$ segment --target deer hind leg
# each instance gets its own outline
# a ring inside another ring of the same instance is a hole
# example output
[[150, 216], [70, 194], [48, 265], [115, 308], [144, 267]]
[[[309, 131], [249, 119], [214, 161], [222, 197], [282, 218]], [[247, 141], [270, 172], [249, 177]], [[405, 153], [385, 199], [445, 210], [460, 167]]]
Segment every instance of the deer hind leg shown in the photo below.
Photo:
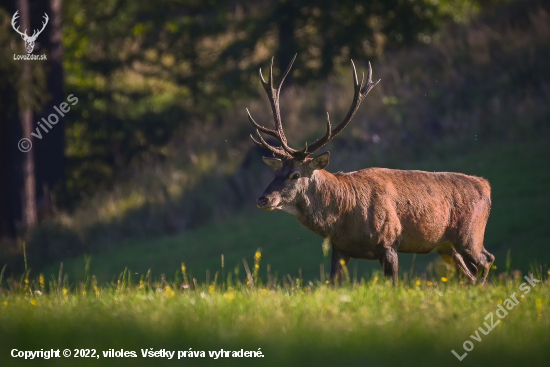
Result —
[[465, 262], [470, 269], [476, 269], [472, 272], [479, 280], [479, 284], [484, 284], [487, 278], [490, 269], [495, 259], [495, 257], [491, 254], [481, 245], [481, 250], [478, 254], [473, 254], [468, 251], [463, 251], [462, 254], [464, 258]]
[[476, 262], [481, 272], [482, 269], [483, 271], [482, 275], [480, 279], [480, 284], [484, 284], [487, 278], [489, 272], [495, 259], [495, 257], [484, 248], [483, 248], [482, 252], [478, 255], [477, 260]]
[[393, 247], [386, 247], [379, 260], [382, 266], [383, 271], [386, 277], [391, 277], [394, 285], [396, 285], [398, 281], [398, 257], [396, 249]]
[[477, 274], [477, 268], [472, 263], [465, 261], [463, 257], [457, 252], [453, 246], [440, 246], [437, 250], [447, 263], [451, 259], [454, 264], [456, 272], [462, 271], [468, 278], [472, 283], [476, 283], [477, 277], [473, 273]]

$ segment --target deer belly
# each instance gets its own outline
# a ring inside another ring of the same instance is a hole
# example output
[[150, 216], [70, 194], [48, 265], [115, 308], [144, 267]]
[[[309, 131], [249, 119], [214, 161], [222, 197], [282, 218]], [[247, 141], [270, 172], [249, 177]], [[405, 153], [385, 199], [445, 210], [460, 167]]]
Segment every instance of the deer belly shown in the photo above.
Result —
[[412, 235], [407, 235], [403, 234], [398, 243], [397, 250], [398, 252], [407, 253], [425, 254], [430, 252], [434, 250], [440, 243], [444, 242], [444, 238], [442, 236], [438, 236], [434, 238], [427, 237], [420, 234]]

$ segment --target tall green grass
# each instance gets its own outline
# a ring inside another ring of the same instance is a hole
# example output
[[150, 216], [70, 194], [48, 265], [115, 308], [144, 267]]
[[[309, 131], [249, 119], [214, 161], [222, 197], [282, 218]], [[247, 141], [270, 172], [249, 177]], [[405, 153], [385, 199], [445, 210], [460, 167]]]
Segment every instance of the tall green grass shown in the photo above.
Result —
[[[26, 273], [20, 283], [12, 278], [0, 288], [0, 353], [4, 366], [46, 365], [133, 366], [186, 364], [191, 365], [257, 365], [276, 366], [331, 365], [419, 366], [452, 365], [497, 366], [518, 364], [543, 365], [550, 355], [547, 348], [550, 341], [550, 284], [547, 274], [535, 273], [534, 279], [543, 279], [525, 294], [520, 283], [529, 283], [517, 272], [506, 279], [493, 279], [487, 286], [473, 286], [453, 276], [432, 280], [403, 277], [396, 287], [378, 275], [358, 282], [345, 280], [341, 286], [330, 286], [323, 282], [304, 282], [298, 278], [258, 277], [255, 264], [264, 269], [264, 260], [256, 253], [249, 275], [226, 269], [226, 277], [214, 276], [207, 282], [197, 282], [188, 275], [186, 267], [180, 267], [173, 276], [153, 279], [150, 274], [135, 277], [126, 269], [118, 279], [100, 286], [92, 276], [81, 282], [71, 283], [60, 275], [47, 282], [41, 275], [33, 280]], [[94, 349], [100, 358], [66, 358], [26, 360], [9, 356], [13, 348], [20, 350], [57, 350]], [[486, 323], [489, 312], [497, 322], [496, 312], [514, 293], [519, 301], [487, 336], [477, 331], [482, 340], [477, 342], [470, 336]], [[182, 361], [141, 357], [141, 349], [178, 351], [205, 351], [205, 358], [186, 358]], [[261, 350], [264, 358], [210, 358], [207, 351], [232, 350]], [[111, 349], [137, 352], [137, 358], [105, 358], [102, 353]], [[460, 363], [451, 350], [463, 356], [465, 340], [471, 340], [475, 348]]]

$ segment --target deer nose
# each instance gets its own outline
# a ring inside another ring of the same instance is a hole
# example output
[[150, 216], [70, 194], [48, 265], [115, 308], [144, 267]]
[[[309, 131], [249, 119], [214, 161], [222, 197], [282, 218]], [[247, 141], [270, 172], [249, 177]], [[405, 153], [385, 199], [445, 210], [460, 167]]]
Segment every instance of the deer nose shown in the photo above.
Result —
[[257, 201], [257, 206], [261, 208], [265, 207], [266, 205], [267, 207], [268, 199], [265, 197], [260, 197]]

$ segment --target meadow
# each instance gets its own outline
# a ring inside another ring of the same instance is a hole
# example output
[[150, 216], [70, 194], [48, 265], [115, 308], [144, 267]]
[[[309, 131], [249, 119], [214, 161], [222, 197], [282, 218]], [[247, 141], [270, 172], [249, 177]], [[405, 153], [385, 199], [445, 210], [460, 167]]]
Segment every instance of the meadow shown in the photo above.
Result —
[[[49, 84], [83, 96], [62, 134], [67, 138], [64, 156], [69, 162], [64, 180], [67, 191], [29, 234], [0, 245], [0, 366], [139, 366], [154, 365], [381, 366], [471, 366], [546, 365], [550, 359], [550, 254], [547, 241], [550, 236], [549, 101], [550, 10], [546, 1], [524, 0], [489, 7], [472, 20], [447, 25], [413, 45], [392, 50], [380, 56], [351, 52], [326, 78], [292, 86], [282, 96], [282, 111], [290, 142], [307, 142], [323, 133], [326, 110], [336, 119], [346, 113], [351, 98], [349, 58], [353, 56], [361, 72], [371, 60], [375, 77], [383, 79], [340, 137], [325, 148], [332, 152], [329, 171], [351, 171], [373, 166], [432, 171], [452, 171], [485, 177], [492, 185], [492, 205], [484, 246], [497, 257], [486, 285], [472, 285], [452, 272], [437, 254], [399, 256], [399, 283], [393, 287], [381, 274], [379, 262], [352, 260], [341, 284], [329, 284], [330, 261], [321, 239], [300, 226], [292, 215], [279, 212], [262, 212], [254, 204], [272, 175], [251, 145], [245, 107], [261, 121], [267, 121], [268, 108], [255, 68], [253, 76], [220, 78], [233, 68], [233, 57], [222, 57], [219, 72], [207, 65], [217, 60], [209, 50], [222, 50], [234, 35], [231, 28], [215, 37], [199, 35], [195, 44], [209, 59], [181, 54], [180, 36], [167, 48], [165, 37], [146, 36], [145, 32], [177, 29], [170, 17], [159, 16], [157, 27], [134, 23], [150, 10], [145, 2], [129, 2], [115, 14], [120, 21], [106, 20], [104, 8], [77, 1], [66, 4], [64, 81]], [[266, 68], [268, 54], [275, 53], [275, 33], [266, 37], [264, 46], [245, 58]], [[70, 357], [24, 359], [25, 352], [70, 351]], [[39, 168], [48, 172], [50, 155], [37, 145], [34, 150]], [[187, 62], [199, 68], [192, 76], [199, 93], [196, 97], [181, 77], [187, 78]], [[11, 107], [0, 112], [10, 122], [19, 111]], [[302, 50], [296, 76], [307, 70]], [[104, 42], [113, 50], [104, 54], [95, 49]], [[17, 203], [14, 192], [5, 189], [4, 196]], [[136, 54], [128, 58], [126, 47], [132, 43]], [[8, 13], [0, 26], [10, 29]], [[154, 40], [149, 47], [138, 46], [146, 39]], [[7, 170], [9, 178], [21, 168]], [[177, 59], [183, 68], [169, 66]], [[191, 24], [185, 15], [181, 24]]]
[[[189, 279], [185, 267], [179, 270], [174, 279], [142, 277], [139, 281], [126, 271], [117, 281], [98, 287], [94, 277], [88, 277], [86, 282], [70, 284], [67, 277], [47, 281], [43, 278], [13, 281], [0, 292], [0, 358], [3, 366], [78, 366], [211, 365], [215, 364], [234, 365], [301, 366], [305, 365], [396, 366], [472, 365], [476, 366], [527, 365], [543, 365], [549, 358], [550, 296], [548, 274], [537, 271], [531, 274], [533, 286], [518, 272], [508, 273], [506, 278], [492, 278], [487, 286], [473, 286], [452, 275], [431, 280], [404, 277], [395, 287], [378, 274], [369, 279], [354, 283], [347, 277], [340, 286], [308, 282], [295, 277], [277, 285], [273, 278], [253, 278], [263, 266], [258, 252], [251, 275], [225, 274], [227, 281], [216, 279], [209, 283], [198, 284]], [[20, 351], [65, 350], [94, 357], [68, 357], [27, 359], [10, 357], [14, 348]], [[143, 357], [142, 350], [175, 352], [173, 356]], [[134, 352], [136, 357], [104, 357], [109, 353]], [[232, 353], [252, 351], [264, 357], [238, 357]], [[223, 350], [232, 352], [216, 359], [208, 353]], [[189, 352], [204, 353], [204, 357], [188, 356]]]
[[[261, 191], [249, 193], [249, 210], [184, 233], [170, 236], [129, 240], [115, 249], [91, 254], [90, 273], [95, 274], [100, 284], [116, 279], [125, 267], [140, 276], [150, 270], [154, 277], [160, 277], [162, 273], [173, 274], [183, 261], [187, 264], [188, 272], [201, 283], [212, 280], [216, 272], [221, 270], [221, 255], [224, 255], [226, 269], [239, 268], [244, 275], [242, 259], [246, 258], [249, 264], [253, 264], [253, 254], [258, 248], [263, 252], [265, 265], [262, 271], [262, 277], [266, 277], [267, 264], [280, 279], [289, 274], [293, 277], [301, 276], [307, 281], [319, 281], [321, 277], [321, 264], [327, 274], [330, 270], [330, 259], [323, 254], [322, 245], [323, 240], [301, 226], [292, 215], [281, 212], [265, 212], [253, 207]], [[550, 265], [547, 239], [550, 234], [550, 217], [546, 209], [550, 204], [550, 172], [548, 168], [548, 149], [547, 138], [542, 137], [505, 144], [492, 144], [472, 140], [462, 154], [451, 154], [443, 148], [434, 150], [430, 159], [400, 164], [389, 168], [463, 172], [487, 178], [492, 185], [492, 206], [485, 237], [485, 247], [496, 256], [494, 275], [506, 268], [509, 258], [511, 270], [520, 270], [525, 273], [533, 267]], [[399, 254], [400, 269], [401, 275], [410, 274], [419, 276], [438, 277], [445, 275], [447, 270], [438, 254], [419, 255]], [[372, 272], [381, 269], [377, 261], [352, 260], [349, 266], [351, 278], [372, 277]], [[65, 273], [70, 274], [72, 279], [84, 280], [85, 258], [79, 257], [62, 259]], [[58, 274], [60, 263], [56, 262], [42, 270], [47, 277]], [[358, 163], [356, 169], [365, 168]], [[329, 170], [337, 168], [329, 165]]]
[[[77, 365], [213, 365], [350, 365], [397, 366], [470, 365], [497, 366], [515, 364], [543, 364], [549, 358], [550, 288], [547, 252], [544, 245], [548, 229], [544, 208], [548, 203], [547, 145], [542, 138], [523, 143], [477, 148], [461, 156], [433, 154], [436, 158], [403, 168], [448, 169], [484, 176], [491, 181], [493, 189], [493, 207], [486, 235], [486, 248], [498, 257], [486, 285], [470, 285], [431, 255], [413, 257], [400, 254], [400, 282], [394, 287], [381, 276], [378, 262], [352, 261], [342, 284], [337, 286], [326, 284], [329, 262], [323, 254], [321, 240], [299, 226], [287, 213], [246, 213], [184, 234], [131, 242], [119, 249], [82, 258], [70, 259], [45, 269], [42, 275], [31, 269], [18, 278], [7, 271], [0, 282], [0, 353], [3, 365], [14, 366], [40, 365], [75, 365], [75, 357], [27, 360], [10, 356], [12, 349], [24, 350], [91, 349], [99, 358], [78, 358]], [[261, 351], [263, 357], [209, 357], [209, 351]], [[175, 351], [174, 357], [142, 357], [142, 350]], [[508, 307], [514, 295], [519, 302], [501, 320], [498, 316], [499, 307]], [[183, 357], [185, 361], [177, 360], [178, 352], [204, 351], [205, 357]], [[137, 357], [103, 357], [109, 352], [134, 351]], [[528, 274], [541, 281], [525, 293], [526, 278]], [[451, 350], [464, 359], [459, 361]]]

